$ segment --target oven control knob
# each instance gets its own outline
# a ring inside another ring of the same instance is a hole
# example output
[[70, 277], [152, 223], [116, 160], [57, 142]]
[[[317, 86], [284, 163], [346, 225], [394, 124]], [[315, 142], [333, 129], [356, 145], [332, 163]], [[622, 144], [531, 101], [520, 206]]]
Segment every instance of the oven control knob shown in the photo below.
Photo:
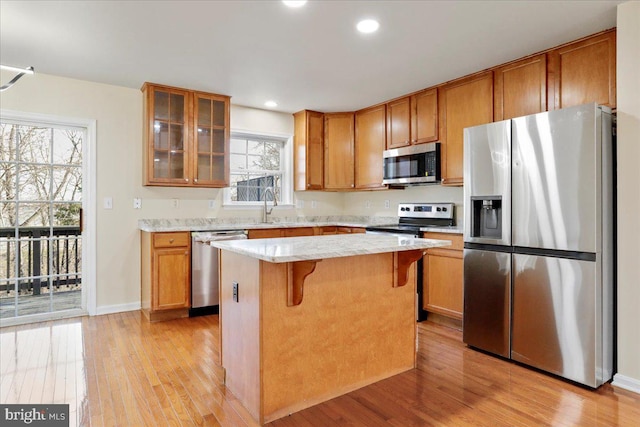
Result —
[[438, 207], [437, 207], [436, 211], [438, 212], [442, 211], [442, 208]]
[[442, 207], [442, 211], [445, 212], [447, 211], [447, 208], [446, 207]]

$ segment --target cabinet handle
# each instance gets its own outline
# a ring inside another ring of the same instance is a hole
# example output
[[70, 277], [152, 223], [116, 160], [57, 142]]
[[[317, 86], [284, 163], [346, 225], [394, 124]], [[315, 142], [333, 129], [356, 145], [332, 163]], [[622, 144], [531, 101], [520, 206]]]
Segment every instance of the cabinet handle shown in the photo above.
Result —
[[184, 253], [185, 256], [188, 256], [189, 254], [188, 250], [187, 252], [186, 250]]
[[169, 238], [169, 242], [171, 245], [174, 241], [174, 240], [172, 237], [170, 240]]
[[198, 183], [198, 179], [196, 178], [194, 178], [194, 183]]
[[189, 183], [187, 182], [189, 182], [189, 178], [185, 178], [185, 182]]

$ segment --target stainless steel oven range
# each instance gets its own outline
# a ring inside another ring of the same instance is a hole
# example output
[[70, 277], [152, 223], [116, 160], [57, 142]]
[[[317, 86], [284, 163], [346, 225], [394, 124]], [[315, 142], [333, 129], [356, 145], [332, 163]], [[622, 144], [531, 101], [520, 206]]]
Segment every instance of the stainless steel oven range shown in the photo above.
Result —
[[[366, 234], [387, 234], [405, 237], [409, 236], [414, 237], [421, 237], [422, 228], [445, 227], [455, 226], [455, 205], [452, 203], [400, 203], [398, 207], [398, 223], [392, 224], [370, 226], [366, 228]], [[418, 321], [425, 320], [427, 315], [422, 306], [423, 280], [423, 263], [420, 259], [417, 263], [417, 286], [416, 317]]]

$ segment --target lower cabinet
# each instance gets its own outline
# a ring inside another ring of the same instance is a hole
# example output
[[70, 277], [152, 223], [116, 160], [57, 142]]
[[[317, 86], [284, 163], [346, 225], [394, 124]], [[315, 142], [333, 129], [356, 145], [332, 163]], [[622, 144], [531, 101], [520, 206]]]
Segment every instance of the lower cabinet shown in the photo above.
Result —
[[463, 312], [463, 243], [461, 235], [444, 233], [433, 233], [429, 232], [423, 234], [423, 238], [428, 238], [453, 241], [451, 247], [429, 249], [423, 259], [423, 310], [455, 319], [461, 320]]
[[308, 236], [312, 236], [316, 234], [321, 234], [316, 232], [314, 227], [296, 227], [292, 228], [280, 228], [258, 229], [252, 229], [248, 231], [248, 239], [272, 238], [287, 237]]
[[141, 299], [142, 311], [151, 321], [164, 320], [183, 317], [187, 317], [190, 304], [190, 232], [151, 233], [141, 232], [141, 266], [142, 270]]

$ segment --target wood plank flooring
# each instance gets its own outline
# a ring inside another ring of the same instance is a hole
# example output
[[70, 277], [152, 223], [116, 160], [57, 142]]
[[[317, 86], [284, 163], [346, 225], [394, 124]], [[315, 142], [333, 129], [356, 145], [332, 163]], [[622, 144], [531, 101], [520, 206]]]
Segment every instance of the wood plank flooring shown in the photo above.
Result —
[[[139, 311], [109, 315], [60, 320], [0, 329], [0, 403], [69, 403], [72, 426], [256, 426], [234, 395], [225, 390], [220, 369], [215, 366], [219, 358], [218, 338], [219, 328], [217, 315], [149, 324]], [[419, 348], [417, 368], [273, 422], [271, 426], [542, 426], [638, 426], [640, 418], [640, 396], [607, 384], [596, 391], [586, 389], [533, 370], [469, 349], [462, 343], [459, 331], [424, 321], [419, 326]]]

